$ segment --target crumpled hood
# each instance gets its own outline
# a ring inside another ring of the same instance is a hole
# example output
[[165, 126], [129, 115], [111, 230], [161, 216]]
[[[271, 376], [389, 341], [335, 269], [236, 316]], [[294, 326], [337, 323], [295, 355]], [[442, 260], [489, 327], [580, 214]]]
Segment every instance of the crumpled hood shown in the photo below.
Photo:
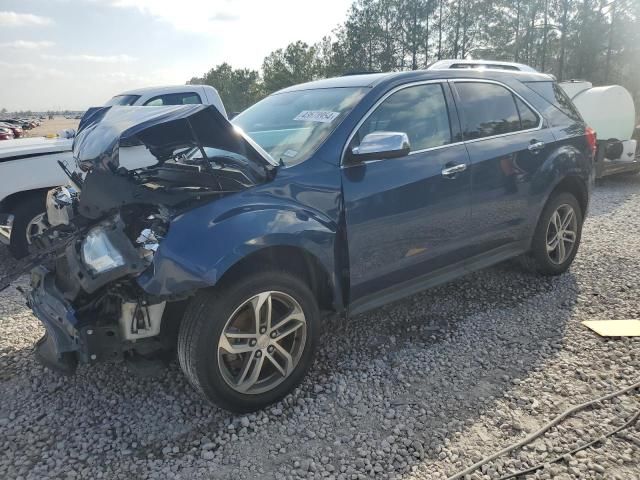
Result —
[[240, 130], [232, 125], [213, 105], [182, 105], [163, 107], [145, 107], [115, 106], [90, 108], [81, 119], [73, 145], [73, 155], [81, 169], [87, 171], [95, 169], [113, 171], [119, 167], [119, 147], [145, 145], [160, 163], [172, 157], [175, 151], [191, 147], [208, 147], [220, 149], [243, 156], [247, 161], [264, 168], [277, 165], [264, 150]]

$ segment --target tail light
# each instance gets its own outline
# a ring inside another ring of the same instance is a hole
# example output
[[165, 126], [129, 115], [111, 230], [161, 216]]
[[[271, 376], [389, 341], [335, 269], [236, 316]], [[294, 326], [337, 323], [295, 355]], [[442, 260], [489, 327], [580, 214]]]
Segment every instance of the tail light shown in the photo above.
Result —
[[597, 135], [595, 131], [590, 127], [587, 127], [585, 131], [585, 135], [587, 143], [591, 151], [592, 157], [595, 156], [597, 147]]

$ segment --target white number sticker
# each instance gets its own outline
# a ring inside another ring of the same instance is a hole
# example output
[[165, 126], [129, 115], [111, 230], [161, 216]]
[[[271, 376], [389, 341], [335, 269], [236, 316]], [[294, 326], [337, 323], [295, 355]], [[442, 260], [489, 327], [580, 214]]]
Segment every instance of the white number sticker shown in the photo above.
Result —
[[300, 121], [315, 122], [326, 123], [330, 123], [336, 119], [339, 115], [339, 112], [325, 111], [301, 111], [293, 120]]

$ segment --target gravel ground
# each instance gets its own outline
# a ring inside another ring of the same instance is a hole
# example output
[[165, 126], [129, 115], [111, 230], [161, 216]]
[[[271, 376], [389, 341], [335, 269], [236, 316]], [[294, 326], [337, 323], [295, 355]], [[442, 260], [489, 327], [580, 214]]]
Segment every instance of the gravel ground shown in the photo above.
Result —
[[[444, 479], [485, 456], [519, 440], [570, 407], [640, 380], [640, 339], [602, 339], [579, 324], [586, 319], [640, 318], [640, 176], [607, 180], [595, 190], [580, 252], [570, 272], [553, 280], [523, 273], [512, 261], [345, 322], [330, 321], [314, 369], [301, 387], [279, 404], [255, 415], [235, 416], [206, 404], [185, 381], [175, 361], [159, 379], [132, 378], [123, 364], [115, 363], [80, 369], [75, 377], [62, 379], [36, 364], [31, 347], [43, 332], [13, 287], [0, 295], [0, 478], [213, 478]], [[638, 394], [626, 395], [570, 418], [529, 446], [491, 463], [468, 479], [489, 479], [551, 459], [622, 424], [638, 407]], [[594, 448], [580, 452], [525, 478], [592, 479], [640, 479], [640, 426], [636, 425]], [[2, 251], [1, 265], [11, 262]]]

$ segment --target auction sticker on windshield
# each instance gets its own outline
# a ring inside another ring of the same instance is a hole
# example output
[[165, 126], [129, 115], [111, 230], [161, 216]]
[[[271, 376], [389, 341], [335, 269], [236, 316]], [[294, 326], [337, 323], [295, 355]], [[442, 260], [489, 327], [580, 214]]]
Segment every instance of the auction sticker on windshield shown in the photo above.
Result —
[[293, 120], [300, 121], [316, 122], [325, 123], [330, 123], [337, 118], [340, 114], [339, 112], [325, 111], [301, 111]]

